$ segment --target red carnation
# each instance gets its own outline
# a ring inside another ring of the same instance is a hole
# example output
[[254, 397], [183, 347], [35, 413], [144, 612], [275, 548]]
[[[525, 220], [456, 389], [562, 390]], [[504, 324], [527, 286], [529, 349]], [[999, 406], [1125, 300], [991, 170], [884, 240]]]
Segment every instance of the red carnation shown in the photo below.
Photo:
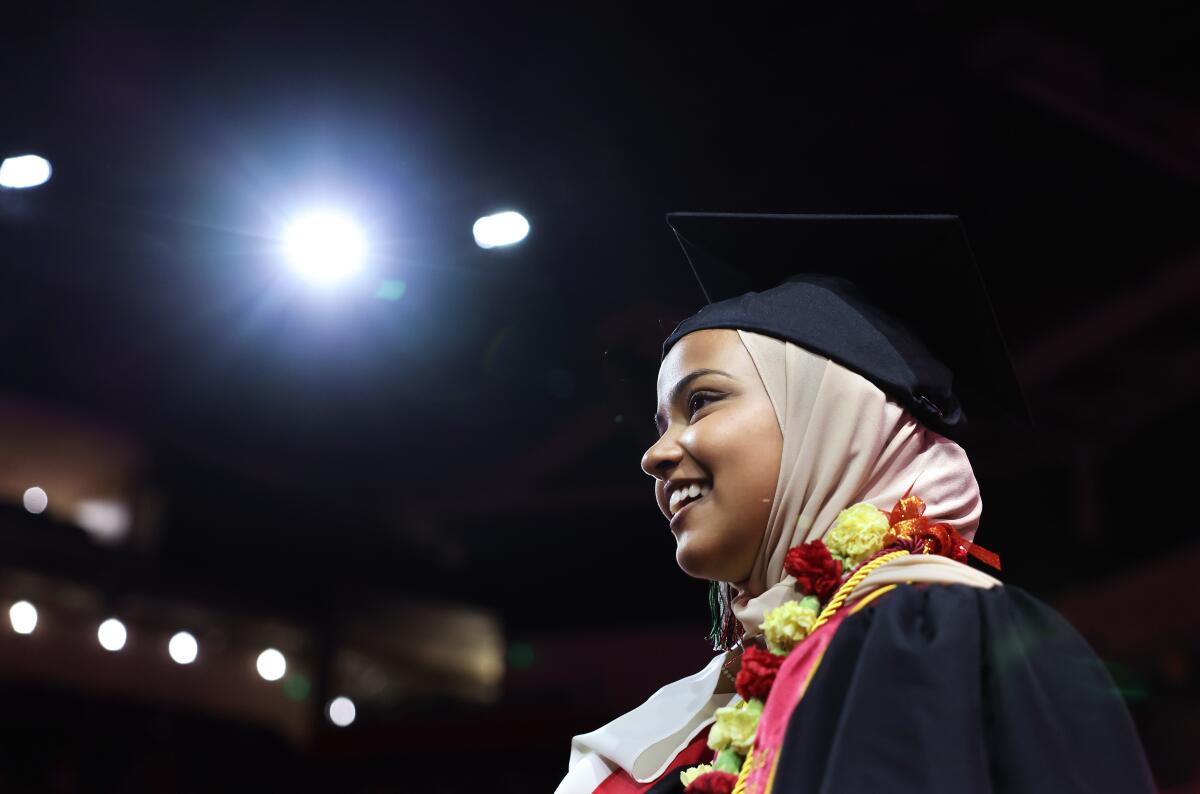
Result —
[[796, 578], [796, 590], [809, 595], [815, 595], [822, 604], [827, 601], [841, 584], [842, 564], [840, 560], [835, 560], [823, 542], [818, 540], [796, 546], [789, 550], [784, 561], [784, 567], [787, 573]]
[[737, 779], [737, 775], [727, 772], [714, 770], [705, 773], [696, 778], [685, 790], [687, 794], [731, 794]]
[[779, 669], [786, 657], [754, 646], [749, 646], [742, 657], [740, 669], [736, 677], [735, 686], [737, 693], [745, 700], [756, 698], [765, 702]]

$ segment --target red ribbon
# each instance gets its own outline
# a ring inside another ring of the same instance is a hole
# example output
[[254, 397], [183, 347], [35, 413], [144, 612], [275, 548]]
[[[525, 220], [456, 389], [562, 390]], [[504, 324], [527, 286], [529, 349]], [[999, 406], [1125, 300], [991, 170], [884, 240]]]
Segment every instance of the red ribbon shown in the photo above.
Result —
[[1000, 558], [997, 554], [964, 538], [951, 525], [941, 522], [932, 525], [924, 515], [925, 504], [921, 498], [911, 495], [911, 485], [890, 512], [884, 511], [888, 518], [890, 527], [884, 541], [884, 546], [903, 545], [918, 553], [943, 555], [964, 563], [968, 554], [998, 571], [1001, 569]]
[[952, 528], [950, 529], [957, 537], [959, 542], [967, 545], [967, 553], [979, 560], [983, 563], [999, 571], [1001, 570], [1001, 563], [999, 555], [971, 541], [965, 539]]

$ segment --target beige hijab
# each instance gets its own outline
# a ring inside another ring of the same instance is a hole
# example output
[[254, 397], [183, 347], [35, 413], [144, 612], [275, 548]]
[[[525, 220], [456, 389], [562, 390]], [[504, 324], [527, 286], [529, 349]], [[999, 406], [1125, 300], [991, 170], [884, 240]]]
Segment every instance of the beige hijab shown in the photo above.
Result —
[[[842, 509], [863, 501], [889, 511], [909, 488], [926, 503], [925, 517], [951, 525], [968, 541], [974, 536], [982, 512], [981, 495], [968, 458], [961, 446], [921, 425], [911, 413], [862, 376], [788, 341], [738, 329], [770, 398], [783, 435], [781, 467], [768, 524], [748, 580], [733, 583], [733, 611], [749, 637], [759, 633], [764, 613], [784, 602], [802, 597], [793, 589], [794, 578], [783, 571], [784, 556], [791, 547], [823, 537]], [[859, 584], [850, 598], [858, 598], [886, 584], [918, 581], [991, 587], [1000, 581], [982, 572], [939, 555], [912, 555], [884, 565]]]

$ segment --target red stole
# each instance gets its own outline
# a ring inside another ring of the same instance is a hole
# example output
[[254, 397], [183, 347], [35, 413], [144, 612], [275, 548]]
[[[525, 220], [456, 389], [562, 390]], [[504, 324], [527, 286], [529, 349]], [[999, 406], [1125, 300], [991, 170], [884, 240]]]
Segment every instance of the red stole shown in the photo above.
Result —
[[640, 794], [647, 791], [670, 774], [678, 775], [681, 771], [680, 766], [685, 768], [711, 762], [715, 755], [707, 745], [707, 738], [711, 724], [703, 729], [668, 765], [667, 770], [653, 781], [642, 783], [637, 782], [623, 769], [618, 768], [595, 789], [594, 794]]

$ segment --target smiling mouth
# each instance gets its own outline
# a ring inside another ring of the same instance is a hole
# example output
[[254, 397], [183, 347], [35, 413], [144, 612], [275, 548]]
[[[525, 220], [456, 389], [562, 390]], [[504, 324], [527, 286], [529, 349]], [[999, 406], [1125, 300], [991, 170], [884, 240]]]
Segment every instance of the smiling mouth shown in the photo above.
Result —
[[673, 531], [676, 528], [677, 524], [686, 513], [689, 512], [693, 505], [704, 501], [708, 498], [708, 494], [690, 500], [670, 518], [670, 526]]

